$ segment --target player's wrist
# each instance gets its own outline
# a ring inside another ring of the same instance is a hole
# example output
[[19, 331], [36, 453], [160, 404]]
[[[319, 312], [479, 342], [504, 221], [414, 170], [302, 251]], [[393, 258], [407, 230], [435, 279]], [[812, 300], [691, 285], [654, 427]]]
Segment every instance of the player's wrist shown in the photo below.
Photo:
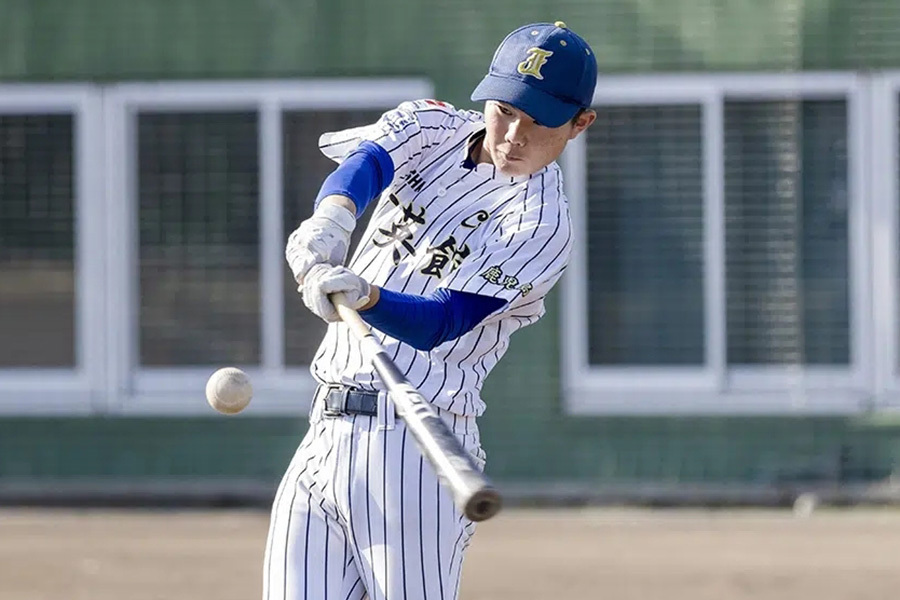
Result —
[[364, 305], [357, 310], [364, 311], [373, 308], [377, 303], [380, 297], [380, 288], [373, 284], [369, 284], [369, 301]]
[[321, 201], [315, 211], [315, 215], [329, 220], [333, 222], [346, 232], [352, 233], [356, 225], [356, 208], [354, 203], [351, 199], [341, 195], [329, 195]]

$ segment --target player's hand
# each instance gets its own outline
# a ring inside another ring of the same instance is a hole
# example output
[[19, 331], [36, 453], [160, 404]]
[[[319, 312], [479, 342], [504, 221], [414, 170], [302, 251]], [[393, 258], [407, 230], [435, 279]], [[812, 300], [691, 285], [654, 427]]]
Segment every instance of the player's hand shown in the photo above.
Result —
[[285, 250], [285, 257], [297, 283], [302, 284], [307, 273], [313, 265], [321, 263], [332, 265], [342, 265], [346, 259], [350, 242], [350, 237], [355, 225], [355, 215], [345, 208], [336, 205], [322, 204], [311, 217], [302, 222], [298, 228], [289, 235]]
[[340, 321], [340, 316], [329, 298], [329, 294], [343, 292], [351, 308], [357, 309], [369, 303], [371, 289], [370, 284], [347, 268], [342, 266], [331, 266], [323, 264], [315, 264], [308, 271], [302, 285], [299, 289], [302, 293], [304, 303], [309, 310], [327, 322], [335, 322]]

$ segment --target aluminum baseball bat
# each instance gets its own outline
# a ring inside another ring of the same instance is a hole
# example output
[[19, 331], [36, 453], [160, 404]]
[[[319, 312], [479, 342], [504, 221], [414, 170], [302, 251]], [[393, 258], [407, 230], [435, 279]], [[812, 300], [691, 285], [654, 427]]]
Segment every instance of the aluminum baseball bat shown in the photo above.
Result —
[[456, 506], [471, 521], [477, 522], [486, 520], [498, 513], [502, 505], [502, 498], [486, 476], [480, 471], [469, 454], [432, 405], [413, 387], [396, 366], [358, 313], [348, 305], [342, 292], [330, 296], [341, 318], [348, 326], [360, 343], [364, 354], [371, 362], [390, 392], [397, 414], [402, 418], [422, 452], [434, 469], [443, 485], [450, 491]]

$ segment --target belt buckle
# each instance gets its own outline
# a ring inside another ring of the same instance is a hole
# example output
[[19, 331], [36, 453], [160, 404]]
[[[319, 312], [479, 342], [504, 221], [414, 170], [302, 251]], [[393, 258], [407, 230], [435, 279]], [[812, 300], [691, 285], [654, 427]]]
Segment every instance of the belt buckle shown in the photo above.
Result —
[[[350, 388], [338, 385], [328, 385], [326, 389], [325, 407], [323, 411], [323, 416], [336, 417], [345, 415]], [[336, 408], [330, 408], [328, 398], [334, 390], [338, 391], [340, 395], [340, 405]]]

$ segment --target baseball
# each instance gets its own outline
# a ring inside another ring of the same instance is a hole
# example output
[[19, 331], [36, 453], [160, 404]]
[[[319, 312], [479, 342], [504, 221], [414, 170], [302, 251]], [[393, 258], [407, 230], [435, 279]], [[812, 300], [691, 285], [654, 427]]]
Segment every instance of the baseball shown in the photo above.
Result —
[[801, 518], [810, 518], [819, 505], [819, 499], [817, 495], [813, 493], [801, 493], [795, 500], [793, 507], [793, 512], [796, 517]]
[[248, 377], [242, 370], [232, 367], [227, 367], [218, 370], [211, 375], [206, 386], [206, 395], [208, 403], [217, 411], [224, 414], [236, 414], [243, 410], [249, 403], [252, 397], [252, 387]]

